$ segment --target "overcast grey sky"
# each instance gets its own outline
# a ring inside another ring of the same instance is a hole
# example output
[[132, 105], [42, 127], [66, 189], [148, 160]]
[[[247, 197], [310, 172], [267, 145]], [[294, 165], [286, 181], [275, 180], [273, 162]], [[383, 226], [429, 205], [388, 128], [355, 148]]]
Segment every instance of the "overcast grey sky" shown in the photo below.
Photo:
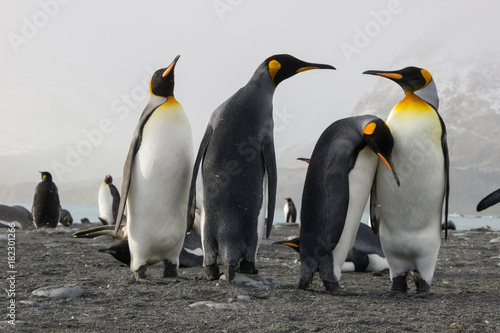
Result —
[[[398, 54], [419, 40], [435, 39], [444, 44], [448, 38], [455, 39], [455, 48], [484, 47], [498, 43], [500, 3], [489, 1], [330, 1], [253, 0], [159, 1], [93, 1], [41, 0], [37, 1], [2, 1], [0, 5], [0, 46], [2, 57], [0, 64], [0, 112], [1, 116], [0, 157], [28, 152], [38, 157], [28, 162], [34, 170], [52, 170], [55, 162], [68, 167], [66, 160], [70, 151], [81, 152], [81, 161], [58, 181], [75, 180], [80, 169], [85, 168], [85, 177], [102, 178], [102, 171], [97, 168], [94, 175], [91, 155], [112, 151], [109, 171], [121, 170], [136, 123], [149, 97], [146, 89], [153, 70], [170, 64], [177, 53], [181, 55], [176, 70], [175, 96], [183, 106], [191, 123], [196, 151], [212, 111], [248, 81], [256, 67], [269, 55], [286, 52], [306, 61], [327, 63], [336, 67], [337, 71], [311, 71], [300, 74], [280, 84], [275, 94], [276, 149], [299, 144], [319, 135], [332, 121], [349, 115], [361, 96], [381, 81], [360, 74], [367, 69], [387, 69]], [[26, 177], [13, 172], [13, 176], [1, 175], [11, 181], [39, 180], [37, 173]], [[39, 158], [46, 151], [51, 160]]]

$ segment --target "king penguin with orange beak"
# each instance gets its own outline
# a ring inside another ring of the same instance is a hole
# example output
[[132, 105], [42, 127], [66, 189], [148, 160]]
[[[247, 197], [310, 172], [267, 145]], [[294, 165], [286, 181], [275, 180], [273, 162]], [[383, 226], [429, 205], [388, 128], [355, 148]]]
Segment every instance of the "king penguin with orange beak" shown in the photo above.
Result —
[[415, 297], [426, 297], [430, 290], [441, 241], [441, 223], [444, 205], [445, 222], [447, 225], [449, 189], [449, 158], [445, 124], [438, 112], [439, 100], [435, 83], [429, 71], [414, 66], [395, 71], [379, 71], [375, 70], [365, 71], [364, 74], [375, 75], [390, 79], [400, 85], [406, 95], [391, 111], [386, 122], [390, 128], [394, 139], [394, 147], [392, 153], [393, 162], [398, 168], [400, 188], [391, 181], [392, 176], [385, 166], [379, 162], [376, 178], [372, 189], [370, 209], [372, 229], [380, 234], [381, 245], [389, 264], [392, 283], [392, 290], [385, 296], [392, 296], [407, 293], [407, 273], [412, 273], [416, 287]]

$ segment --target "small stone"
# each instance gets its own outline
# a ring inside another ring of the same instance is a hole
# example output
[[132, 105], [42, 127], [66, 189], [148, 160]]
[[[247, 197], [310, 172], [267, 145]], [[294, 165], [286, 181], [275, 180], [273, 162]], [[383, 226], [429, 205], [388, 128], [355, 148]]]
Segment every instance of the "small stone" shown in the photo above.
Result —
[[8, 236], [3, 234], [1, 235], [0, 236], [0, 241], [7, 241], [8, 240]]
[[67, 285], [58, 288], [46, 287], [37, 289], [32, 292], [33, 295], [54, 298], [68, 298], [77, 297], [81, 296], [84, 292], [83, 288], [79, 286], [75, 285]]
[[18, 302], [21, 304], [33, 306], [41, 307], [45, 306], [43, 304], [32, 301], [26, 300], [22, 300]]
[[490, 239], [490, 243], [500, 243], [500, 238], [496, 238], [491, 240]]
[[252, 298], [250, 296], [246, 295], [238, 295], [237, 298], [242, 301], [248, 301]]
[[196, 307], [205, 305], [211, 308], [221, 309], [225, 309], [236, 310], [243, 309], [246, 307], [242, 304], [236, 303], [217, 303], [210, 301], [201, 301], [188, 305], [191, 307]]

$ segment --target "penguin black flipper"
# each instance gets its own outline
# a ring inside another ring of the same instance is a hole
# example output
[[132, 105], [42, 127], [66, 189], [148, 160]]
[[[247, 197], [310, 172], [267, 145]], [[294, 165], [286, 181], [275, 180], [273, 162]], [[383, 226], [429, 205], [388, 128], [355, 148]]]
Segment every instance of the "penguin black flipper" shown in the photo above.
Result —
[[268, 196], [268, 214], [266, 224], [267, 222], [266, 238], [268, 239], [272, 229], [273, 223], [276, 200], [277, 177], [276, 162], [274, 146], [272, 139], [270, 144], [262, 144], [262, 152], [267, 176]]
[[120, 201], [120, 197], [119, 193], [117, 189], [113, 184], [109, 184], [109, 186], [112, 198], [113, 198], [112, 207], [112, 213], [116, 224], [116, 218], [117, 218]]
[[370, 199], [370, 221], [371, 227], [374, 233], [378, 235], [379, 225], [379, 214], [378, 203], [376, 185], [376, 180], [377, 178], [375, 173], [374, 179], [371, 190]]
[[442, 130], [441, 143], [442, 148], [444, 157], [445, 177], [445, 193], [444, 210], [445, 218], [444, 222], [445, 226], [445, 240], [447, 240], [448, 230], [448, 222], [449, 200], [449, 193], [450, 187], [449, 174], [449, 170], [450, 164], [448, 147], [447, 142], [447, 136], [446, 127], [444, 122], [442, 118], [436, 110], [439, 118]]
[[478, 204], [476, 210], [479, 212], [490, 207], [491, 206], [497, 204], [500, 200], [500, 189], [497, 189], [497, 190], [491, 193], [481, 200]]
[[326, 244], [322, 244], [327, 252], [332, 252], [341, 237], [344, 227], [349, 205], [349, 181], [348, 174], [351, 168], [349, 167], [351, 151], [339, 151], [335, 157], [331, 161], [325, 174], [324, 181], [327, 195], [328, 209], [326, 209], [326, 223], [325, 228]]
[[190, 188], [188, 202], [188, 208], [187, 215], [188, 219], [187, 224], [187, 232], [189, 232], [193, 226], [196, 207], [196, 182], [200, 165], [205, 155], [213, 130], [210, 121], [209, 123], [199, 148], [197, 156], [194, 164], [191, 183]]
[[123, 218], [129, 190], [131, 180], [133, 163], [137, 153], [141, 145], [142, 138], [142, 134], [144, 127], [146, 123], [153, 113], [159, 106], [152, 104], [148, 104], [142, 114], [135, 130], [126, 160], [123, 173], [123, 181], [121, 191], [122, 195], [121, 196], [116, 219], [115, 232], [116, 234], [120, 228], [121, 223]]

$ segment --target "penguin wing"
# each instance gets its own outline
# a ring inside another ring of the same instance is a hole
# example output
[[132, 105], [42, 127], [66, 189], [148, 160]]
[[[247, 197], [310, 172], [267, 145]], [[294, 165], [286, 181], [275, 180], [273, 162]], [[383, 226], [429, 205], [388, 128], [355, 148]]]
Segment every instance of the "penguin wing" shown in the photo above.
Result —
[[439, 118], [441, 125], [442, 130], [441, 143], [444, 157], [445, 179], [445, 200], [444, 205], [445, 205], [444, 209], [445, 227], [445, 239], [447, 239], [448, 231], [448, 221], [449, 199], [450, 182], [449, 179], [449, 170], [450, 164], [448, 147], [447, 142], [447, 138], [446, 127], [442, 118], [438, 113]]
[[479, 212], [490, 207], [491, 206], [499, 202], [500, 202], [500, 189], [497, 189], [497, 190], [491, 193], [481, 200], [478, 204], [476, 210]]
[[350, 154], [339, 152], [332, 160], [328, 166], [324, 179], [327, 197], [326, 210], [326, 224], [325, 228], [326, 242], [326, 246], [325, 250], [329, 252], [333, 251], [339, 240], [342, 234], [348, 209], [349, 201], [349, 181], [348, 177], [349, 169], [349, 158]]
[[112, 212], [114, 219], [115, 217], [115, 223], [117, 217], [120, 201], [120, 196], [118, 191], [116, 187], [112, 184], [109, 185], [109, 186], [111, 194], [113, 199], [112, 206]]
[[140, 147], [142, 139], [142, 135], [143, 129], [146, 123], [155, 110], [160, 106], [158, 105], [152, 105], [148, 104], [140, 117], [139, 122], [135, 130], [129, 150], [125, 163], [123, 173], [123, 181], [121, 191], [122, 195], [121, 196], [116, 219], [115, 233], [117, 233], [120, 228], [121, 223], [123, 218], [127, 199], [130, 186], [131, 176], [133, 164], [136, 155]]
[[206, 131], [200, 145], [193, 169], [192, 177], [189, 194], [187, 215], [188, 219], [187, 224], [187, 232], [190, 231], [194, 223], [196, 208], [196, 182], [199, 169], [202, 160], [203, 160], [213, 132], [213, 128], [209, 122]]
[[271, 142], [263, 143], [261, 147], [264, 160], [264, 163], [267, 175], [268, 197], [268, 209], [266, 237], [268, 239], [272, 229], [276, 200], [277, 178], [276, 160], [275, 153], [274, 144], [272, 140], [269, 141]]
[[379, 225], [379, 207], [376, 188], [376, 181], [377, 177], [375, 173], [370, 196], [370, 221], [371, 227], [374, 233], [378, 235]]

